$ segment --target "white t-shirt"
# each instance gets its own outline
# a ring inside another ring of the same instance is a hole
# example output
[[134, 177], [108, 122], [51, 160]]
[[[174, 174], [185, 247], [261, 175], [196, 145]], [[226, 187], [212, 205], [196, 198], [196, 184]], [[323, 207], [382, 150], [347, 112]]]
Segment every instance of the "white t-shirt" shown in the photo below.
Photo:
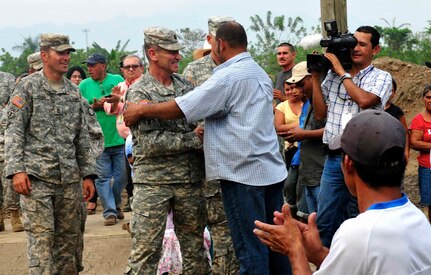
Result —
[[330, 252], [323, 262], [320, 268], [315, 274], [345, 274], [352, 275], [356, 274], [381, 275], [431, 274], [431, 226], [424, 214], [411, 203], [404, 194], [403, 198], [384, 203], [374, 204], [365, 212], [352, 219], [346, 220], [337, 231], [332, 241]]

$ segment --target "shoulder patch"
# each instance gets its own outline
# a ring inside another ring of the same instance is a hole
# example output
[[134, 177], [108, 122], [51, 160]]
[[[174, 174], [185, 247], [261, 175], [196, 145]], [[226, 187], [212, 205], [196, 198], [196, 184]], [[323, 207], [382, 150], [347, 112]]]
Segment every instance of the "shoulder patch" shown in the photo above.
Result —
[[88, 114], [92, 116], [96, 115], [95, 114], [95, 113], [92, 107], [88, 107]]
[[22, 98], [18, 96], [14, 96], [11, 101], [14, 105], [20, 109], [26, 105], [27, 104]]

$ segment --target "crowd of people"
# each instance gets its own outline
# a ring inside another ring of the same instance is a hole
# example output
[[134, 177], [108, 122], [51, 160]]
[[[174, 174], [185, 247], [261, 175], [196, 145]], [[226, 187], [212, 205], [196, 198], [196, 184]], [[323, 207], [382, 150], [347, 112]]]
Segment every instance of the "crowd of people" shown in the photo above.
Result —
[[[431, 272], [431, 258], [426, 251], [431, 244], [430, 210], [431, 204], [431, 85], [426, 86], [423, 92], [424, 111], [414, 118], [409, 129], [403, 111], [391, 102], [398, 87], [390, 74], [373, 66], [373, 57], [380, 51], [378, 30], [369, 26], [359, 27], [354, 34], [357, 44], [351, 50], [351, 68], [345, 68], [334, 53], [323, 54], [331, 65], [329, 70], [308, 69], [307, 60], [295, 64], [295, 46], [282, 42], [277, 48], [276, 58], [281, 69], [274, 83], [247, 51], [247, 35], [242, 25], [229, 16], [209, 17], [205, 46], [185, 69], [182, 75], [178, 74], [181, 45], [174, 30], [153, 26], [144, 30], [144, 52], [149, 64], [146, 69], [139, 55], [125, 55], [119, 65], [122, 75], [108, 73], [106, 56], [99, 53], [92, 54], [79, 66], [69, 67], [70, 55], [75, 50], [65, 34], [41, 34], [39, 52], [28, 56], [29, 73], [16, 81], [11, 74], [0, 73], [0, 101], [2, 108], [0, 127], [0, 147], [2, 166], [1, 204], [10, 211], [13, 231], [26, 231], [28, 238], [28, 261], [30, 274], [78, 274], [82, 269], [86, 215], [95, 214], [99, 200], [103, 209], [104, 226], [112, 226], [125, 218], [124, 211], [130, 211], [131, 250], [124, 272], [128, 274], [272, 274], [311, 274], [310, 262], [317, 266], [319, 274], [427, 274]], [[402, 181], [411, 148], [419, 152], [418, 180], [422, 206], [428, 206], [428, 218], [412, 204], [402, 190]], [[162, 246], [173, 240], [173, 251]], [[165, 269], [167, 258], [177, 262]], [[122, 201], [122, 191], [127, 190], [127, 203]], [[3, 215], [0, 230], [4, 230]]]

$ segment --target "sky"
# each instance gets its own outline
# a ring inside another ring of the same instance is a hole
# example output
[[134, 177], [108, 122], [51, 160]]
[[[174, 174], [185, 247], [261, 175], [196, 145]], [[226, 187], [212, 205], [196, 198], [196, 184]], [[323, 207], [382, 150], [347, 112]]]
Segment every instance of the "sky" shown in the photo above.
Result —
[[[300, 1], [286, 0], [209, 0], [205, 1], [199, 0], [76, 0], [69, 1], [54, 0], [8, 0], [1, 3], [2, 14], [0, 18], [0, 47], [16, 56], [19, 52], [12, 50], [13, 46], [22, 44], [24, 38], [29, 36], [34, 37], [42, 33], [49, 32], [60, 33], [69, 35], [76, 48], [85, 48], [88, 43], [96, 42], [103, 47], [110, 49], [115, 48], [118, 40], [125, 42], [130, 39], [127, 50], [134, 51], [142, 51], [143, 29], [152, 26], [161, 26], [172, 29], [189, 28], [194, 29], [199, 28], [207, 32], [207, 18], [216, 15], [224, 15], [231, 16], [244, 26], [247, 31], [250, 40], [253, 33], [249, 30], [251, 24], [250, 17], [257, 14], [264, 18], [267, 11], [271, 11], [273, 16], [300, 17], [304, 20], [304, 25], [309, 28], [318, 24], [320, 16], [320, 0], [304, 0]], [[361, 25], [374, 25], [387, 26], [382, 17], [390, 22], [395, 18], [395, 27], [408, 22], [411, 29], [415, 32], [423, 31], [428, 25], [427, 20], [431, 20], [431, 0], [347, 0], [347, 9], [348, 27], [352, 32]]]

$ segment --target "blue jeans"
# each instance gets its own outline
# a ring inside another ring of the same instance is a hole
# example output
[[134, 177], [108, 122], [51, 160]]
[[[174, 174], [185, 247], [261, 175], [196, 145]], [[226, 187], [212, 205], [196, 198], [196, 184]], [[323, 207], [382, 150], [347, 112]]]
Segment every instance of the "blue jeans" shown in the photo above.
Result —
[[421, 206], [430, 206], [431, 204], [431, 169], [419, 165], [418, 170], [419, 187], [420, 195], [420, 202]]
[[[101, 156], [97, 159], [96, 166], [98, 178], [95, 181], [97, 192], [104, 208], [103, 215], [105, 219], [112, 214], [117, 217], [118, 211], [115, 209], [121, 207], [121, 194], [126, 182], [126, 177], [125, 156], [124, 145], [119, 146], [109, 147], [105, 148]], [[111, 178], [113, 178], [113, 182], [111, 187]]]
[[326, 159], [320, 184], [320, 189], [318, 197], [317, 214], [317, 223], [320, 233], [320, 237], [324, 246], [329, 248], [330, 247], [333, 236], [341, 224], [347, 219], [357, 216], [358, 212], [357, 200], [350, 193], [344, 181], [344, 177], [341, 168], [341, 155], [328, 155]]
[[317, 212], [317, 205], [318, 195], [320, 190], [320, 186], [305, 186], [305, 197], [309, 213]]
[[279, 183], [267, 186], [251, 186], [230, 181], [221, 180], [222, 196], [228, 224], [231, 234], [236, 255], [240, 262], [240, 274], [254, 274], [258, 275], [277, 274], [292, 274], [290, 264], [287, 257], [271, 251], [268, 247], [261, 243], [257, 237], [253, 234], [253, 229], [255, 228], [254, 221], [259, 220], [266, 223], [273, 224], [273, 211], [280, 211], [283, 204], [283, 198], [282, 194], [284, 181]]

